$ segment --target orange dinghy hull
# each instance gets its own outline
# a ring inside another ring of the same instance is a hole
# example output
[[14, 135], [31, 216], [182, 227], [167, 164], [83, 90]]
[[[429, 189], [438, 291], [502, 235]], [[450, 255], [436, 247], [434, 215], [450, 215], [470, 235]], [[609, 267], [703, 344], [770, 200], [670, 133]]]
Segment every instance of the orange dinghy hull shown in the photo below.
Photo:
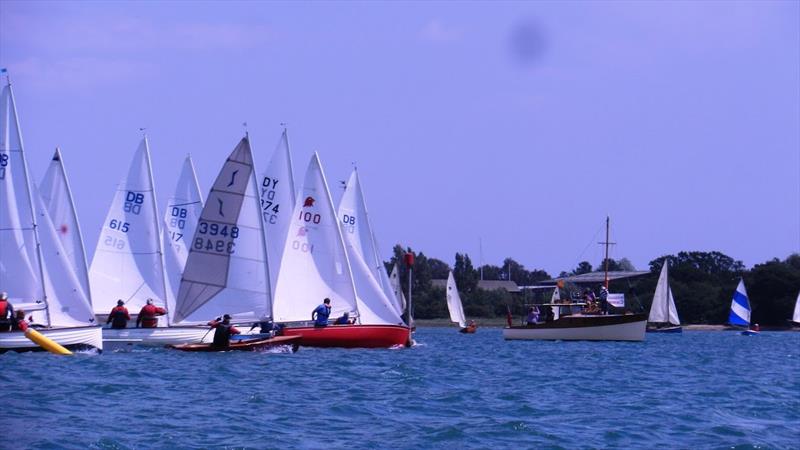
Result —
[[464, 328], [463, 328], [459, 331], [460, 333], [469, 334], [473, 334], [476, 332], [477, 328], [477, 326], [471, 325], [473, 326], [468, 326]]
[[193, 352], [211, 352], [230, 351], [234, 350], [239, 351], [256, 351], [274, 347], [288, 345], [292, 347], [292, 351], [297, 351], [299, 344], [300, 338], [295, 336], [277, 336], [277, 337], [266, 339], [261, 338], [257, 339], [250, 339], [233, 342], [227, 347], [220, 347], [209, 344], [191, 344], [169, 345], [166, 347], [178, 350]]
[[319, 347], [362, 348], [388, 348], [399, 345], [408, 346], [410, 342], [410, 333], [408, 327], [397, 325], [331, 325], [323, 327], [285, 327], [282, 332], [284, 336], [295, 336], [301, 338], [300, 346]]

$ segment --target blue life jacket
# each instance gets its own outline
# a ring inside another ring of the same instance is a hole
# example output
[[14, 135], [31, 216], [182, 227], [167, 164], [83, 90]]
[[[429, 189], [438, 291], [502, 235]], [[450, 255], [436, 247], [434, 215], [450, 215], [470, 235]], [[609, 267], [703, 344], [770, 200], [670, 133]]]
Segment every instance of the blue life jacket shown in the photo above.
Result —
[[312, 317], [315, 317], [315, 326], [324, 326], [328, 325], [328, 320], [330, 313], [330, 309], [324, 304], [320, 304], [312, 313]]

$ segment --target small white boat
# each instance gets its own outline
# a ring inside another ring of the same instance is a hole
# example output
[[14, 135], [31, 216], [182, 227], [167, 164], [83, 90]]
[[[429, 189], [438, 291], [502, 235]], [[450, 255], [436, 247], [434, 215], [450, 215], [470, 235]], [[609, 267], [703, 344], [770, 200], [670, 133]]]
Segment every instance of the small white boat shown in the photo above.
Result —
[[668, 260], [665, 258], [663, 264], [654, 295], [649, 314], [647, 332], [672, 333], [681, 333], [682, 329], [672, 293], [668, 280]]
[[758, 325], [756, 324], [750, 328], [751, 318], [751, 308], [745, 286], [741, 277], [733, 296], [729, 318], [729, 324], [740, 329], [743, 327], [746, 329], [739, 331], [743, 335], [755, 335], [759, 334]]
[[452, 271], [450, 271], [448, 277], [446, 287], [446, 301], [450, 316], [452, 322], [457, 323], [460, 328], [460, 332], [468, 334], [475, 333], [477, 327], [472, 323], [468, 326], [466, 322], [463, 306]]
[[[16, 310], [24, 310], [38, 326], [32, 326], [42, 335], [69, 349], [95, 348], [102, 351], [101, 328], [96, 325], [88, 298], [70, 255], [64, 248], [44, 201], [30, 180], [11, 85], [6, 84], [0, 97], [0, 289], [9, 293], [9, 300]], [[39, 346], [28, 339], [22, 331], [0, 332], [0, 352], [43, 350]]]

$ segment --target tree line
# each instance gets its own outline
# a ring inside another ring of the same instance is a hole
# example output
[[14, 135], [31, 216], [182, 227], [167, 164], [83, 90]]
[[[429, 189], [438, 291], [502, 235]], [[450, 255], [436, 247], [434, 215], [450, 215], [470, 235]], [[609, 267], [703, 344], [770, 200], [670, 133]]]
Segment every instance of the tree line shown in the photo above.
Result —
[[[638, 277], [611, 281], [609, 291], [625, 293], [627, 310], [648, 312], [664, 260], [669, 262], [669, 280], [679, 315], [683, 324], [723, 324], [727, 322], [732, 297], [740, 277], [744, 279], [752, 309], [752, 322], [772, 326], [785, 326], [790, 318], [800, 289], [800, 254], [792, 254], [783, 260], [775, 258], [747, 269], [742, 262], [719, 252], [684, 251], [673, 255], [661, 256], [649, 262], [649, 273]], [[516, 316], [524, 315], [528, 304], [549, 302], [553, 290], [528, 290], [515, 294], [500, 290], [489, 291], [477, 288], [482, 272], [484, 280], [510, 280], [521, 286], [534, 286], [553, 277], [542, 269], [528, 269], [511, 258], [506, 258], [500, 266], [488, 264], [478, 267], [474, 266], [468, 254], [456, 253], [453, 266], [436, 258], [429, 258], [423, 253], [397, 245], [390, 260], [384, 264], [390, 272], [396, 262], [400, 270], [401, 284], [407, 295], [408, 269], [403, 262], [403, 255], [408, 252], [415, 255], [412, 282], [414, 317], [420, 319], [449, 318], [445, 297], [445, 288], [433, 284], [433, 279], [447, 279], [449, 271], [453, 272], [466, 315], [471, 318], [505, 317], [509, 310]], [[573, 271], [559, 273], [559, 277], [582, 274], [604, 269], [606, 261], [602, 260], [594, 267], [587, 261], [581, 261]], [[636, 270], [628, 259], [608, 260], [609, 271]], [[576, 286], [568, 283], [561, 291], [562, 298], [578, 293], [588, 286]], [[589, 287], [597, 290], [598, 285]]]

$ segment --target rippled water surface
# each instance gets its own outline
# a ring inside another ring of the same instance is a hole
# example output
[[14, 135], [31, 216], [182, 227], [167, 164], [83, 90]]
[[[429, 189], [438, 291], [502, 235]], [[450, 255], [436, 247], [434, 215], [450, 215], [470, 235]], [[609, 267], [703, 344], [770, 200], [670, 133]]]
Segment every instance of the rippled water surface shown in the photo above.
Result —
[[479, 329], [476, 335], [461, 335], [451, 328], [418, 329], [415, 348], [388, 350], [301, 349], [297, 354], [245, 353], [188, 354], [164, 349], [59, 358], [48, 354], [0, 354], [0, 380], [5, 391], [2, 448], [32, 448], [178, 448], [182, 447], [283, 448], [375, 447], [380, 448], [680, 447], [725, 448], [731, 447], [794, 448], [800, 447], [800, 333], [767, 333], [751, 338], [728, 332], [686, 332], [681, 335], [648, 335], [645, 343], [622, 343], [503, 341], [500, 329]]

